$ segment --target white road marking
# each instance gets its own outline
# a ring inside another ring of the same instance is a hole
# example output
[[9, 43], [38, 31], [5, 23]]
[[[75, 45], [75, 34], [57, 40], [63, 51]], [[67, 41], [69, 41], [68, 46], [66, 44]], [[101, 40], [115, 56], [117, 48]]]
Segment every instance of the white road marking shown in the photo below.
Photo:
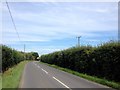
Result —
[[33, 61], [34, 65], [35, 65], [39, 68], [42, 68], [39, 66], [34, 62]]
[[38, 66], [36, 67], [40, 68], [42, 67]]
[[[53, 80], [54, 79], [57, 81], [70, 90], [72, 90], [72, 89], [59, 80], [53, 76]], [[48, 72], [42, 68], [36, 64], [34, 63], [38, 68], [41, 68], [41, 70], [45, 72], [47, 75], [48, 73]]]
[[44, 71], [47, 75], [49, 73], [45, 70], [41, 68], [43, 72]]
[[69, 87], [59, 80], [53, 76], [53, 80], [54, 79], [60, 83], [67, 88], [71, 90], [73, 90], [69, 88], [71, 87]]

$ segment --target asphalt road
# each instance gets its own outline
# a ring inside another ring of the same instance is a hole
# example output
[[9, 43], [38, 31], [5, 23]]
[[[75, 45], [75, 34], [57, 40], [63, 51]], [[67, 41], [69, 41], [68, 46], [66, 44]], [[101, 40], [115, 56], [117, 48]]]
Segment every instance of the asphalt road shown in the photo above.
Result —
[[72, 90], [74, 88], [98, 88], [96, 89], [101, 88], [105, 88], [105, 90], [108, 89], [110, 90], [110, 88], [96, 83], [94, 82], [89, 81], [85, 79], [79, 77], [68, 73], [57, 69], [51, 67], [44, 64], [40, 64], [39, 62], [31, 62], [27, 63], [24, 69], [24, 71], [22, 77], [21, 82], [19, 87], [22, 88], [67, 88]]

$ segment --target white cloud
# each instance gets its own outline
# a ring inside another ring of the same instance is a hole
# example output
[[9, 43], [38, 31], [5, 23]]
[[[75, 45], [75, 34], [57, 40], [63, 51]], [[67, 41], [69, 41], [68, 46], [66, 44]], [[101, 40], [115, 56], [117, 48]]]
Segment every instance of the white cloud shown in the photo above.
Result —
[[[3, 43], [8, 44], [14, 44], [13, 47], [19, 50], [23, 50], [23, 43], [26, 43], [26, 51], [35, 51], [39, 52], [40, 56], [42, 54], [46, 54], [51, 52], [60, 50], [65, 49], [76, 44], [77, 41], [76, 36], [82, 35], [81, 42], [83, 44], [90, 43], [94, 43], [101, 42], [103, 39], [106, 40], [105, 36], [106, 37], [112, 37], [112, 35], [108, 35], [110, 31], [110, 33], [117, 33], [117, 25], [118, 27], [117, 18], [118, 17], [117, 10], [117, 3], [70, 3], [64, 3], [60, 4], [59, 2], [53, 3], [55, 2], [45, 2], [43, 3], [28, 3], [30, 4], [24, 3], [9, 3], [12, 14], [15, 21], [15, 23], [21, 39], [21, 41], [34, 41], [29, 44], [25, 42], [19, 42], [19, 40], [15, 30], [14, 30], [12, 22], [11, 24], [11, 19], [5, 3], [4, 2], [3, 9]], [[63, 40], [65, 39], [69, 39], [68, 42]], [[71, 38], [75, 38], [75, 40], [71, 41]], [[41, 42], [37, 44], [36, 45], [36, 41]], [[30, 45], [30, 44], [34, 44], [35, 45]]]
[[0, 44], [2, 44], [2, 3], [0, 1]]
[[[9, 2], [118, 2], [120, 0], [6, 0]], [[2, 2], [5, 2], [5, 0], [2, 0]]]
[[109, 11], [106, 9], [97, 9], [96, 11], [101, 13], [105, 13]]
[[[36, 41], [45, 42], [57, 40], [79, 36], [80, 35], [84, 37], [85, 36], [87, 36], [87, 38], [93, 38], [87, 40], [92, 42], [92, 41], [96, 42], [98, 40], [96, 37], [97, 35], [101, 36], [103, 35], [99, 32], [117, 32], [117, 9], [116, 7], [117, 3], [71, 3], [65, 3], [61, 4], [57, 2], [58, 3], [52, 3], [49, 2], [45, 3], [37, 3], [23, 4], [27, 6], [22, 6], [22, 3], [16, 3], [10, 4], [10, 6], [15, 23], [21, 39], [23, 41]], [[4, 35], [3, 39], [5, 43], [6, 43], [19, 40], [14, 29], [12, 24], [10, 20], [11, 20], [8, 12], [5, 5], [4, 6], [3, 12], [4, 17], [3, 24], [4, 29], [3, 33]], [[51, 52], [56, 50], [60, 50], [60, 48], [54, 48], [46, 47], [42, 49], [38, 52], [45, 53]], [[37, 51], [37, 47], [36, 49], [29, 48], [31, 49], [29, 51], [34, 49], [35, 50]], [[33, 6], [30, 5], [32, 4]], [[32, 10], [31, 8], [32, 6]]]

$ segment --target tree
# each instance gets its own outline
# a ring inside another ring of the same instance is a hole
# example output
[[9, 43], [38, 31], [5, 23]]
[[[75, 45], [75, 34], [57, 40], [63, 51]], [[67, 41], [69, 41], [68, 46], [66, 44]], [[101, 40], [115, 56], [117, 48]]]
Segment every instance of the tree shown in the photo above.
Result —
[[39, 54], [36, 52], [31, 52], [33, 57], [34, 57], [34, 60], [37, 60], [37, 57], [39, 57]]

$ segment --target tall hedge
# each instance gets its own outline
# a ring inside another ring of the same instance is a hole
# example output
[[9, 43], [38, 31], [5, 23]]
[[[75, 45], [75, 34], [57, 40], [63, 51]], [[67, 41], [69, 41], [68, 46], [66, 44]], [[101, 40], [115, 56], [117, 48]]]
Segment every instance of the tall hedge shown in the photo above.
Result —
[[65, 50], [52, 53], [46, 55], [42, 55], [41, 57], [41, 61], [46, 63], [53, 64], [66, 68], [71, 69], [77, 71], [81, 73], [85, 73], [91, 75], [103, 78], [110, 80], [117, 81], [119, 82], [120, 80], [120, 54], [119, 56], [120, 50], [120, 43], [116, 42], [109, 42], [107, 43], [106, 43], [96, 47], [89, 46], [73, 47]]
[[[7, 70], [9, 68], [13, 66], [26, 59], [29, 60], [27, 59], [32, 60], [34, 60], [32, 59], [36, 60], [33, 58], [35, 58], [37, 57], [32, 54], [28, 53], [23, 54], [25, 53], [23, 52], [21, 52], [16, 50], [4, 45], [2, 45], [2, 70], [3, 72]], [[26, 57], [25, 59], [25, 55], [27, 55]], [[33, 51], [32, 53], [34, 53]], [[36, 52], [35, 51], [35, 53], [36, 53]], [[27, 58], [28, 57], [30, 58]]]

